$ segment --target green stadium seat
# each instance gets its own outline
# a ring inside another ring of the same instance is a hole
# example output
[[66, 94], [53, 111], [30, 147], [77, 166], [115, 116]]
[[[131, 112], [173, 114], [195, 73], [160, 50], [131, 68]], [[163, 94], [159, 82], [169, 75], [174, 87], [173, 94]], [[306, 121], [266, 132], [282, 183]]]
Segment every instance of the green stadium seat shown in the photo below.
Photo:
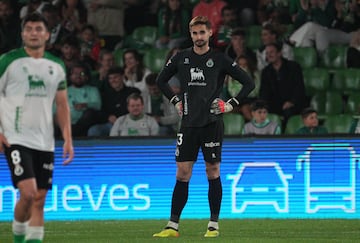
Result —
[[261, 25], [251, 25], [246, 28], [246, 34], [245, 38], [246, 46], [253, 50], [258, 49], [262, 44], [261, 37], [261, 33], [262, 29]]
[[353, 120], [353, 116], [350, 114], [342, 114], [338, 115], [328, 115], [324, 122], [324, 125], [327, 129], [329, 133], [342, 133], [344, 134], [349, 133], [351, 125]]
[[319, 92], [323, 92], [328, 90], [330, 86], [330, 75], [327, 69], [323, 68], [307, 68], [303, 70], [304, 82], [306, 93], [309, 97]]
[[359, 93], [354, 92], [349, 94], [348, 99], [346, 105], [345, 113], [350, 114], [359, 114], [360, 110], [360, 97]]
[[322, 66], [332, 69], [345, 68], [346, 66], [346, 58], [348, 46], [344, 45], [330, 45], [325, 51], [323, 55], [322, 54], [321, 62]]
[[344, 93], [343, 94], [347, 95], [352, 92], [356, 91], [360, 91], [360, 69], [348, 68], [349, 69], [344, 68], [343, 69], [339, 69], [334, 71], [334, 73], [332, 81], [332, 89], [335, 90], [341, 91]]
[[153, 47], [158, 36], [157, 33], [157, 27], [155, 26], [140, 26], [135, 29], [131, 35], [132, 41], [134, 42], [130, 43], [130, 44], [132, 48], [145, 49]]
[[167, 55], [168, 55], [169, 49], [161, 49], [151, 48], [145, 52], [143, 60], [144, 61], [144, 65], [152, 71], [152, 72], [159, 73], [162, 69], [165, 64]]
[[301, 115], [294, 115], [289, 118], [286, 124], [285, 130], [285, 134], [295, 134], [295, 133], [299, 128], [303, 127], [303, 123]]
[[113, 52], [114, 57], [115, 61], [115, 65], [123, 67], [124, 63], [123, 62], [123, 54], [126, 49], [120, 48], [116, 49]]
[[313, 95], [310, 101], [310, 107], [314, 108], [317, 112], [320, 119], [324, 118], [329, 115], [336, 114], [342, 114], [344, 109], [344, 104], [342, 96], [339, 92], [331, 91], [327, 91], [329, 92], [320, 92]]
[[344, 102], [342, 96], [339, 92], [330, 91], [326, 93], [326, 97], [325, 112], [326, 115], [334, 115], [343, 113], [344, 107]]
[[274, 122], [278, 124], [281, 130], [283, 129], [281, 129], [282, 125], [282, 119], [278, 114], [272, 113], [268, 113], [267, 117], [268, 117], [269, 120]]
[[242, 115], [237, 113], [227, 113], [223, 115], [224, 127], [224, 134], [227, 135], [241, 135], [245, 122], [245, 121]]
[[312, 68], [317, 66], [317, 61], [318, 63], [317, 57], [317, 53], [314, 47], [295, 47], [293, 48], [294, 56], [294, 60], [300, 64], [300, 65], [303, 69], [308, 68]]

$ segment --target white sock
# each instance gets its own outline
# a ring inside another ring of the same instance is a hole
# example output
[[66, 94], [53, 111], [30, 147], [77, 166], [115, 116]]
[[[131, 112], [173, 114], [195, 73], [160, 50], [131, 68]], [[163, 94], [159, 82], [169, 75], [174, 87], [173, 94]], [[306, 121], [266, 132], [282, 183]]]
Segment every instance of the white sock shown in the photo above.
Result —
[[15, 235], [25, 235], [26, 233], [27, 228], [28, 224], [28, 222], [20, 222], [14, 219], [12, 225], [12, 230]]
[[28, 240], [43, 240], [44, 236], [44, 226], [29, 226], [27, 232], [25, 239]]
[[176, 230], [178, 230], [179, 224], [172, 221], [169, 221], [166, 227], [170, 227]]
[[209, 221], [208, 226], [209, 229], [211, 227], [217, 230], [219, 229], [219, 227], [218, 222], [213, 221]]

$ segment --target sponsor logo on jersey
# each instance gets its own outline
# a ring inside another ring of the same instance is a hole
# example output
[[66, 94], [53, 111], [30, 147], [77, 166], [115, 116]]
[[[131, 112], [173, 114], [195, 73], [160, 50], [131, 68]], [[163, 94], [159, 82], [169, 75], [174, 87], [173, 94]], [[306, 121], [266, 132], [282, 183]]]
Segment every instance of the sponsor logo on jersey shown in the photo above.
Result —
[[219, 147], [220, 146], [220, 142], [211, 142], [203, 144], [205, 145], [205, 147], [213, 148], [214, 147]]
[[54, 164], [52, 163], [44, 163], [43, 166], [44, 169], [52, 171], [54, 168]]
[[46, 86], [44, 80], [36, 75], [28, 75], [29, 90], [26, 96], [34, 96], [45, 97], [46, 95]]
[[205, 77], [202, 69], [195, 67], [197, 68], [190, 68], [191, 81], [188, 84], [188, 86], [205, 86], [208, 85], [204, 82], [198, 82], [205, 80]]
[[204, 80], [205, 80], [204, 73], [203, 75], [203, 70], [202, 70], [198, 68], [190, 68], [191, 81]]

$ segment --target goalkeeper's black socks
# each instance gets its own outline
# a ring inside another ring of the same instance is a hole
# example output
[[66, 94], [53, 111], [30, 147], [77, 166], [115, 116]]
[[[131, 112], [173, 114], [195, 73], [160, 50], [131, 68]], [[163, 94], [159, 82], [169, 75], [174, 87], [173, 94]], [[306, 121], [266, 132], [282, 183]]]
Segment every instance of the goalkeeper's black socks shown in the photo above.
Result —
[[188, 194], [189, 182], [184, 182], [177, 180], [174, 188], [172, 197], [171, 214], [170, 221], [177, 223], [178, 223], [183, 209], [185, 206], [188, 199]]
[[218, 177], [218, 178], [210, 180], [207, 181], [209, 182], [208, 199], [210, 208], [211, 218], [210, 216], [210, 221], [217, 222], [219, 217], [220, 210], [222, 197], [222, 186], [220, 177]]

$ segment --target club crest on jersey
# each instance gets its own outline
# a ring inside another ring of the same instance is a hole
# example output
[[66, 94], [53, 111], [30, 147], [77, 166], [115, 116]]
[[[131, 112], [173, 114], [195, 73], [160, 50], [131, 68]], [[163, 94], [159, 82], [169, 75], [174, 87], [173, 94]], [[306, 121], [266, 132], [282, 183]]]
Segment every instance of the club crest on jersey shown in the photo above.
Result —
[[50, 66], [48, 67], [49, 71], [49, 74], [52, 75], [53, 75], [54, 71], [52, 66]]
[[185, 57], [187, 58], [184, 58], [184, 64], [189, 64], [190, 63], [189, 58]]
[[207, 60], [206, 65], [206, 66], [211, 68], [212, 67], [214, 66], [214, 62], [211, 58]]
[[203, 70], [202, 70], [198, 68], [190, 68], [191, 82], [193, 81], [200, 80], [205, 80], [204, 73], [203, 75]]

